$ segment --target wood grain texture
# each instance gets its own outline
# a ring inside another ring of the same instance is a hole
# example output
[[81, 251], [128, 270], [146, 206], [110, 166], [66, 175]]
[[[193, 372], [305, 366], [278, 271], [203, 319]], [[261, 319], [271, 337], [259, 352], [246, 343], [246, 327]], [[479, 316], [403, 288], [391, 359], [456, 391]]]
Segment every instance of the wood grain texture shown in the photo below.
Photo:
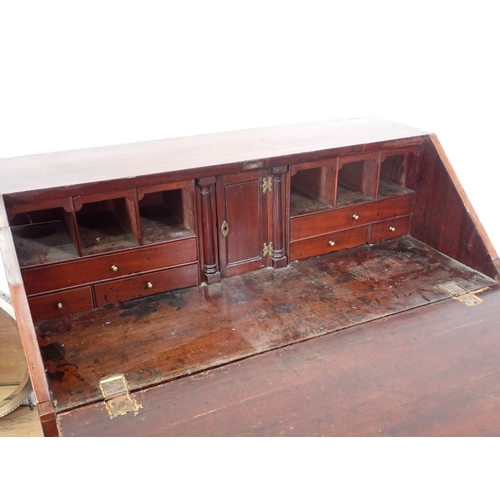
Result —
[[188, 265], [171, 268], [159, 271], [140, 274], [130, 277], [99, 284], [94, 286], [97, 307], [104, 307], [121, 302], [171, 290], [184, 288], [194, 286], [199, 284], [199, 276], [197, 263]]
[[119, 306], [44, 322], [38, 325], [38, 334], [47, 374], [58, 412], [101, 399], [98, 382], [118, 369], [125, 374], [133, 391], [280, 347], [445, 299], [450, 296], [437, 285], [453, 280], [469, 291], [492, 285], [494, 281], [467, 268], [410, 238], [401, 238], [372, 246], [342, 251], [293, 263], [286, 268], [276, 270], [268, 268], [225, 279], [219, 284], [180, 290], [136, 300]]
[[355, 119], [317, 122], [307, 124], [289, 125], [177, 138], [129, 144], [26, 156], [0, 160], [0, 188], [2, 193], [14, 193], [91, 183], [193, 169], [216, 165], [241, 164], [251, 159], [290, 156], [290, 160], [304, 153], [359, 145], [421, 136], [425, 134], [422, 130], [376, 118]]
[[92, 291], [90, 286], [83, 287], [34, 297], [28, 299], [32, 317], [34, 321], [39, 321], [62, 316], [92, 309], [93, 305]]
[[199, 225], [198, 230], [200, 246], [201, 251], [199, 256], [200, 264], [203, 274], [202, 280], [207, 283], [210, 284], [220, 281], [220, 276], [218, 254], [218, 236], [216, 216], [217, 208], [215, 177], [212, 177], [198, 180], [198, 188], [197, 205]]
[[[81, 259], [69, 262], [40, 267], [25, 269], [22, 272], [27, 292], [30, 295], [112, 279], [123, 277], [137, 273], [173, 266], [196, 261], [197, 257], [197, 245], [196, 238], [188, 238], [162, 244], [147, 246], [131, 250]], [[116, 271], [111, 267], [116, 266]]]
[[368, 242], [368, 226], [362, 226], [354, 228], [314, 237], [292, 242], [290, 245], [290, 258], [292, 261], [325, 254], [330, 252], [337, 251], [364, 245]]
[[271, 264], [273, 268], [284, 268], [288, 263], [288, 259], [285, 253], [286, 242], [286, 233], [285, 226], [287, 226], [285, 214], [286, 210], [286, 182], [284, 182], [285, 176], [288, 170], [287, 166], [280, 169], [279, 168], [273, 169], [272, 182], [272, 203], [270, 219], [270, 232], [272, 235], [272, 243]]
[[[45, 435], [59, 435], [57, 414], [102, 400], [98, 382], [103, 377], [123, 371], [135, 393], [219, 367], [240, 362], [273, 350], [371, 323], [437, 302], [452, 301], [440, 285], [451, 280], [469, 291], [497, 285], [499, 260], [435, 136], [404, 126], [371, 118], [249, 130], [0, 160], [0, 243], [28, 360]], [[50, 298], [44, 293], [73, 294], [86, 285], [86, 294], [79, 303], [96, 304], [102, 308], [39, 322], [35, 333], [25, 291], [44, 309]], [[44, 232], [32, 234], [19, 227], [20, 237], [29, 240], [31, 255], [22, 260], [22, 277], [14, 243], [9, 225], [23, 224], [27, 215], [31, 223], [58, 223], [60, 230], [48, 243]], [[361, 246], [315, 257], [329, 249], [335, 236], [337, 248]], [[288, 255], [311, 258], [288, 265]], [[220, 229], [225, 220], [230, 224], [226, 238]], [[210, 286], [184, 288], [199, 284], [202, 277]], [[397, 237], [407, 233], [409, 225], [412, 237]]]
[[[337, 172], [335, 167], [336, 161], [332, 160], [330, 165], [322, 167], [317, 167], [313, 169], [306, 169], [296, 170], [291, 180], [292, 189], [298, 192], [305, 199], [315, 200], [318, 205], [333, 208], [335, 204], [335, 194], [336, 176]], [[293, 203], [293, 215], [299, 215], [306, 212], [298, 205]]]
[[500, 436], [500, 375], [497, 355], [500, 345], [498, 334], [497, 312], [500, 307], [500, 292], [499, 288], [480, 294], [484, 302], [480, 306], [470, 307], [451, 299], [348, 329], [337, 335], [328, 335], [257, 356], [194, 376], [136, 393], [135, 398], [142, 407], [137, 416], [129, 414], [110, 421], [102, 402], [59, 415], [58, 420], [63, 436], [421, 436]]
[[416, 191], [415, 206], [411, 229], [411, 235], [444, 253], [494, 278], [498, 277], [499, 269], [494, 265], [498, 256], [481, 225], [452, 168], [436, 138], [432, 136], [427, 140], [420, 153]]
[[[294, 241], [329, 233], [335, 231], [346, 229], [404, 215], [410, 214], [413, 206], [413, 195], [409, 194], [404, 196], [392, 198], [380, 201], [350, 207], [297, 217], [291, 220], [291, 241]], [[357, 214], [358, 218], [353, 217]]]
[[39, 347], [35, 332], [33, 321], [31, 316], [28, 302], [23, 285], [10, 285], [10, 292], [13, 306], [15, 311], [17, 324], [22, 342], [31, 381], [38, 403], [46, 403], [47, 413], [53, 413], [53, 408], [43, 362], [40, 356]]
[[[377, 198], [379, 177], [379, 154], [369, 159], [348, 161], [340, 164], [340, 168], [338, 174], [338, 181], [339, 187], [343, 186], [346, 193], [348, 191], [359, 192], [374, 200]], [[349, 197], [345, 196], [341, 196], [341, 191], [339, 190], [337, 196], [336, 207], [346, 206], [353, 203], [349, 202]]]
[[[236, 175], [221, 176], [217, 184], [218, 218], [221, 277], [227, 277], [265, 267], [269, 261], [269, 256], [265, 256], [263, 250], [264, 244], [270, 243], [270, 228], [268, 227], [269, 211], [272, 205], [269, 199], [270, 193], [263, 193], [263, 183], [264, 179], [268, 180], [267, 171], [258, 170]], [[225, 221], [228, 226], [228, 236], [223, 236], [220, 229]]]
[[375, 243], [389, 239], [399, 237], [408, 234], [411, 217], [399, 217], [401, 218], [391, 219], [371, 225], [370, 239], [370, 243]]

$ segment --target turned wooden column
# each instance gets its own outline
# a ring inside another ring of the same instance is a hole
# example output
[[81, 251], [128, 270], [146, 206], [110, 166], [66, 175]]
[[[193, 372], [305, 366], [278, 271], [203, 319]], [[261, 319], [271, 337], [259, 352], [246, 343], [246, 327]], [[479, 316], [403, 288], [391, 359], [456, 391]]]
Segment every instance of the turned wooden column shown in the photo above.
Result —
[[200, 189], [201, 234], [202, 244], [202, 279], [209, 284], [220, 282], [220, 272], [218, 268], [216, 234], [214, 215], [213, 207], [215, 203], [215, 187], [216, 177], [209, 177], [198, 180], [198, 185]]
[[273, 189], [272, 191], [273, 195], [273, 221], [272, 228], [273, 226], [272, 243], [273, 247], [271, 256], [272, 262], [272, 267], [277, 268], [287, 267], [288, 260], [285, 254], [285, 214], [283, 199], [283, 184], [282, 180], [283, 176], [287, 171], [287, 167], [278, 167], [272, 169]]

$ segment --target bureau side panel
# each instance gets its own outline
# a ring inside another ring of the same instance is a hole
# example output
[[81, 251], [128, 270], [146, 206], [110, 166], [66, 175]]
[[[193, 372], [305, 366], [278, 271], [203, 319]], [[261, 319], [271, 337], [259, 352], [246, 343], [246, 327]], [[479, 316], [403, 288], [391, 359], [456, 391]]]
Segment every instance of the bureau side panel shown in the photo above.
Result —
[[436, 136], [431, 135], [422, 146], [420, 153], [417, 179], [415, 208], [410, 231], [412, 236], [433, 247], [445, 254], [493, 278], [498, 280], [500, 269], [498, 256], [480, 222]]

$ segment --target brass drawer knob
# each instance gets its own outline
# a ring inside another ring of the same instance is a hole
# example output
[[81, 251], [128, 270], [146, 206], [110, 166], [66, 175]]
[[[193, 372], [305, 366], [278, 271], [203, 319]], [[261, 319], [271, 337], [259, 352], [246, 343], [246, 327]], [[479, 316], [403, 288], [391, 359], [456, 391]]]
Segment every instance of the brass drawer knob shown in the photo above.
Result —
[[118, 271], [118, 267], [115, 265], [111, 265], [111, 269], [113, 272], [117, 272]]
[[335, 242], [331, 240], [328, 242], [329, 246], [333, 247], [334, 245], [335, 247]]
[[359, 219], [359, 215], [355, 214], [351, 217], [355, 220], [358, 220]]
[[146, 285], [148, 289], [152, 289], [153, 287], [153, 286], [152, 282], [147, 282], [147, 283]]
[[390, 228], [389, 226], [389, 231], [391, 232], [395, 232], [395, 227], [391, 226]]
[[62, 309], [63, 307], [63, 303], [59, 302], [56, 304], [57, 309]]

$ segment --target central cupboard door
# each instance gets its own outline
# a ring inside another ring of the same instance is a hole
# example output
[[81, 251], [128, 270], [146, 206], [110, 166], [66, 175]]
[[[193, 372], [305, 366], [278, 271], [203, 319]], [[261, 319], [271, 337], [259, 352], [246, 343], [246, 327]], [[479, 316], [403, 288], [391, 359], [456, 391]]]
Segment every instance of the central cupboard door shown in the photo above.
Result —
[[217, 181], [217, 192], [220, 262], [221, 276], [227, 277], [268, 266], [270, 261], [269, 230], [269, 193], [271, 180], [266, 171], [256, 171], [243, 174], [228, 175], [219, 177]]

